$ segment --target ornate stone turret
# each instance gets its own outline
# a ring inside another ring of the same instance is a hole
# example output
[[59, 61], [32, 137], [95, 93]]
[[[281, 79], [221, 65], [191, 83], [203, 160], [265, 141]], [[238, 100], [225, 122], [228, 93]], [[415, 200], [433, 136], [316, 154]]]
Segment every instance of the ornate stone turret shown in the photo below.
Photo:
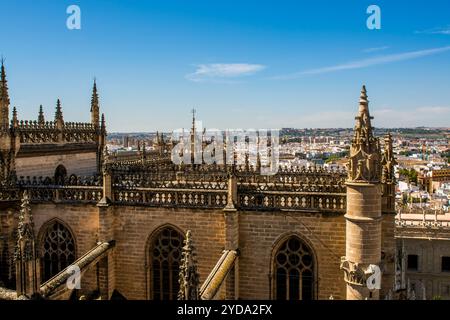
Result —
[[199, 275], [197, 271], [197, 264], [195, 256], [195, 249], [192, 243], [191, 236], [191, 232], [189, 229], [186, 234], [185, 243], [184, 247], [182, 249], [182, 255], [179, 276], [179, 283], [180, 287], [178, 295], [178, 300], [199, 300]]
[[41, 104], [39, 108], [38, 120], [38, 124], [43, 125], [45, 123], [45, 119], [43, 111], [43, 107]]
[[346, 256], [342, 258], [341, 268], [345, 273], [345, 280], [347, 284], [347, 299], [379, 299], [379, 282], [377, 278], [381, 259], [381, 206], [380, 163], [381, 159], [379, 141], [373, 136], [371, 122], [372, 118], [369, 113], [367, 96], [365, 86], [363, 86], [359, 103], [359, 109], [354, 130], [354, 135], [350, 151], [350, 158], [347, 165], [348, 175], [346, 183], [347, 187], [346, 239]]
[[40, 278], [39, 273], [39, 258], [36, 251], [33, 216], [32, 215], [29, 201], [28, 192], [24, 190], [23, 194], [21, 208], [19, 215], [19, 219], [17, 233], [18, 236], [15, 254], [16, 272], [16, 289], [18, 297], [24, 295], [30, 298], [34, 297], [39, 291], [40, 286], [39, 281]]
[[99, 108], [99, 98], [97, 90], [96, 81], [94, 78], [93, 91], [92, 90], [91, 106], [91, 110], [90, 108], [91, 116], [91, 123], [96, 127], [100, 126], [99, 125], [99, 115], [100, 117]]

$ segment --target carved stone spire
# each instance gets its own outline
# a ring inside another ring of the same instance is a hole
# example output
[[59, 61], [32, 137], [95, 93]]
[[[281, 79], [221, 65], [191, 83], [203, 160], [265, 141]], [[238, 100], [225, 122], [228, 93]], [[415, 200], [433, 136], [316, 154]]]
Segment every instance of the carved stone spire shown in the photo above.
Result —
[[383, 154], [381, 163], [383, 167], [382, 176], [382, 181], [383, 183], [392, 182], [396, 183], [395, 182], [394, 167], [397, 163], [394, 157], [393, 152], [393, 145], [392, 138], [390, 133], [389, 133], [385, 136], [384, 141], [384, 152]]
[[[34, 239], [34, 224], [30, 206], [28, 192], [25, 190], [23, 193], [20, 214], [19, 212], [18, 233], [18, 243], [25, 238]], [[24, 252], [19, 250], [20, 251], [16, 251], [16, 257], [20, 257], [26, 259], [24, 260], [28, 260], [33, 257], [34, 251], [28, 251]]]
[[93, 91], [92, 90], [91, 106], [91, 110], [90, 108], [91, 116], [91, 122], [94, 126], [98, 127], [99, 123], [99, 119], [100, 115], [99, 110], [99, 98], [97, 90], [96, 81], [94, 78]]
[[23, 191], [21, 209], [19, 215], [19, 219], [17, 233], [18, 239], [15, 253], [16, 271], [16, 286], [17, 296], [21, 296], [24, 295], [30, 298], [37, 294], [39, 289], [39, 260], [37, 257], [35, 244], [34, 223], [29, 200], [28, 191]]
[[39, 110], [38, 119], [38, 123], [41, 125], [45, 123], [45, 119], [43, 111], [43, 107], [44, 106], [40, 105]]
[[394, 167], [397, 163], [394, 157], [393, 150], [393, 145], [392, 138], [390, 132], [384, 137], [384, 150], [381, 161], [382, 171], [381, 177], [383, 198], [382, 199], [382, 212], [395, 214], [395, 191], [396, 181], [395, 176]]
[[58, 121], [63, 122], [63, 115], [61, 105], [60, 99], [57, 99], [57, 102], [55, 116], [55, 121], [58, 122]]
[[182, 255], [179, 276], [179, 283], [180, 287], [178, 295], [178, 300], [199, 300], [199, 275], [197, 271], [197, 264], [195, 256], [195, 248], [192, 243], [191, 236], [191, 232], [189, 229], [186, 234], [185, 244], [182, 250]]
[[372, 118], [369, 112], [367, 94], [365, 86], [363, 86], [361, 92], [358, 114], [355, 118], [356, 122], [354, 130], [354, 136], [352, 140], [352, 144], [350, 150], [350, 158], [347, 165], [348, 169], [348, 181], [375, 182], [379, 182], [381, 170], [380, 169], [380, 149], [378, 139], [373, 136], [373, 129], [371, 123]]
[[13, 114], [12, 120], [12, 124], [15, 129], [18, 125], [18, 123], [17, 110], [15, 106], [13, 107], [13, 111], [12, 116]]
[[5, 67], [4, 66], [4, 62], [3, 57], [1, 61], [0, 84], [0, 126], [1, 130], [6, 131], [9, 127], [9, 109], [10, 101], [8, 91], [8, 87], [7, 83]]
[[106, 126], [104, 113], [102, 113], [101, 120], [101, 127], [103, 132], [106, 132]]

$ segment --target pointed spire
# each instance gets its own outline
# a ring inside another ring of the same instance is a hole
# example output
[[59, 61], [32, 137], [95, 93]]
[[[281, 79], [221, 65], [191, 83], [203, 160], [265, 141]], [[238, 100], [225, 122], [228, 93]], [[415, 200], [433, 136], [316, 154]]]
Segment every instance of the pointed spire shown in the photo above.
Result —
[[57, 102], [55, 116], [55, 121], [59, 121], [63, 122], [63, 115], [61, 105], [60, 99], [57, 99]]
[[18, 123], [17, 110], [15, 106], [13, 107], [13, 111], [12, 115], [13, 113], [12, 123], [13, 127], [17, 127], [18, 125]]
[[99, 122], [99, 98], [97, 90], [96, 79], [94, 78], [93, 88], [92, 92], [91, 105], [91, 110], [90, 108], [91, 116], [91, 122], [94, 126], [98, 126]]
[[19, 214], [19, 218], [17, 232], [17, 242], [14, 257], [16, 265], [16, 291], [18, 297], [23, 296], [30, 298], [35, 298], [39, 293], [39, 281], [38, 277], [39, 263], [37, 256], [35, 241], [34, 226], [33, 218], [29, 201], [28, 190], [23, 191], [21, 207]]
[[356, 126], [359, 127], [366, 132], [366, 136], [364, 138], [368, 139], [366, 138], [372, 137], [372, 129], [371, 122], [370, 120], [374, 118], [370, 116], [368, 105], [369, 101], [368, 100], [367, 93], [365, 85], [363, 85], [360, 96], [359, 104], [359, 108], [357, 117], [355, 117], [355, 120], [357, 120]]
[[196, 110], [194, 107], [191, 112], [192, 112], [192, 133], [195, 134], [195, 118]]
[[[26, 189], [23, 193], [22, 199], [21, 208], [19, 216], [18, 233], [19, 237], [24, 236], [24, 232], [26, 231], [24, 228], [25, 225], [34, 225], [33, 218], [31, 211], [29, 195], [27, 190]], [[32, 228], [29, 232], [34, 232]]]
[[384, 152], [382, 158], [382, 162], [381, 162], [383, 166], [382, 178], [383, 182], [390, 183], [395, 183], [394, 167], [397, 163], [394, 156], [393, 149], [393, 144], [392, 137], [390, 133], [388, 133], [384, 138]]
[[26, 261], [33, 260], [34, 252], [26, 245], [29, 240], [34, 240], [34, 225], [33, 218], [29, 201], [28, 190], [24, 190], [22, 197], [21, 208], [19, 214], [18, 220], [17, 235], [18, 237], [15, 255], [15, 260], [21, 259]]
[[5, 104], [9, 105], [10, 101], [9, 100], [8, 90], [6, 74], [4, 63], [4, 59], [2, 56], [1, 60], [1, 64], [0, 81], [0, 91], [1, 89], [0, 95], [0, 99], [3, 99], [1, 100], [7, 103]]
[[102, 113], [101, 118], [101, 127], [103, 131], [106, 130], [105, 116], [104, 113]]
[[0, 125], [2, 130], [7, 130], [9, 126], [9, 109], [10, 101], [9, 97], [7, 81], [6, 77], [6, 73], [4, 65], [4, 60], [2, 56], [1, 61], [0, 84]]
[[43, 107], [44, 106], [40, 105], [39, 110], [38, 119], [38, 123], [41, 125], [45, 123], [45, 120], [43, 111]]
[[373, 129], [371, 123], [372, 116], [371, 118], [369, 111], [366, 87], [363, 86], [360, 94], [358, 114], [355, 118], [356, 122], [354, 129], [354, 135], [350, 151], [350, 158], [347, 165], [348, 171], [348, 177], [350, 181], [358, 181], [375, 182], [379, 181], [381, 172], [380, 164], [381, 156], [379, 140], [373, 136]]
[[179, 276], [179, 286], [178, 300], [199, 300], [199, 275], [197, 271], [197, 264], [195, 254], [195, 248], [193, 245], [191, 238], [191, 231], [188, 229], [182, 250], [182, 255]]

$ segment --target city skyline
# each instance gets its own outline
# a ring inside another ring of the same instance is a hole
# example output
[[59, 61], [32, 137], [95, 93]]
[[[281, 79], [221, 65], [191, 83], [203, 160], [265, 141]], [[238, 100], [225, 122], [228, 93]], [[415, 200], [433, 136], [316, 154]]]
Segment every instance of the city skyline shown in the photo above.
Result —
[[[377, 1], [381, 10], [381, 30], [369, 30], [366, 25], [368, 1], [326, 5], [285, 2], [283, 7], [249, 1], [244, 4], [210, 3], [199, 1], [188, 4], [170, 2], [135, 3], [131, 7], [119, 2], [60, 1], [57, 5], [50, 1], [20, 5], [10, 1], [3, 1], [3, 11], [8, 13], [0, 23], [0, 29], [5, 30], [0, 51], [5, 57], [12, 106], [17, 106], [19, 119], [36, 119], [41, 103], [47, 119], [53, 118], [57, 98], [61, 98], [64, 115], [75, 121], [87, 120], [93, 77], [97, 78], [101, 110], [107, 114], [108, 132], [141, 132], [168, 131], [189, 125], [191, 107], [198, 109], [198, 117], [207, 127], [226, 128], [352, 128], [361, 85], [366, 84], [375, 127], [391, 128], [410, 127], [446, 127], [450, 113], [450, 93], [448, 89], [450, 60], [449, 4], [442, 1], [433, 1], [435, 5], [413, 3]], [[66, 29], [67, 6], [77, 4], [81, 10], [81, 30]]]

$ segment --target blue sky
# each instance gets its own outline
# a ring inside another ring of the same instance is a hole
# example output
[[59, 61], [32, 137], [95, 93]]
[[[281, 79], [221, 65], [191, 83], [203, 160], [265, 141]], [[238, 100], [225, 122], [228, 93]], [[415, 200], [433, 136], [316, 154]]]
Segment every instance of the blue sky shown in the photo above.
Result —
[[[65, 120], [70, 121], [89, 121], [89, 105], [93, 77], [97, 78], [102, 110], [106, 116], [109, 131], [140, 131], [169, 130], [190, 125], [190, 109], [195, 107], [204, 126], [219, 128], [342, 127], [352, 127], [362, 83], [367, 86], [375, 126], [383, 127], [414, 126], [450, 126], [450, 2], [445, 0], [415, 1], [370, 1], [358, 0], [336, 1], [178, 1], [98, 0], [94, 1], [36, 0], [0, 0], [1, 7], [0, 32], [0, 52], [5, 56], [12, 105], [18, 106], [20, 119], [36, 119], [39, 105], [43, 105], [47, 118], [53, 118], [56, 99], [61, 98]], [[366, 26], [366, 9], [371, 3], [381, 7], [381, 30], [369, 30]], [[81, 30], [69, 30], [66, 26], [66, 8], [73, 3], [81, 8]]]

